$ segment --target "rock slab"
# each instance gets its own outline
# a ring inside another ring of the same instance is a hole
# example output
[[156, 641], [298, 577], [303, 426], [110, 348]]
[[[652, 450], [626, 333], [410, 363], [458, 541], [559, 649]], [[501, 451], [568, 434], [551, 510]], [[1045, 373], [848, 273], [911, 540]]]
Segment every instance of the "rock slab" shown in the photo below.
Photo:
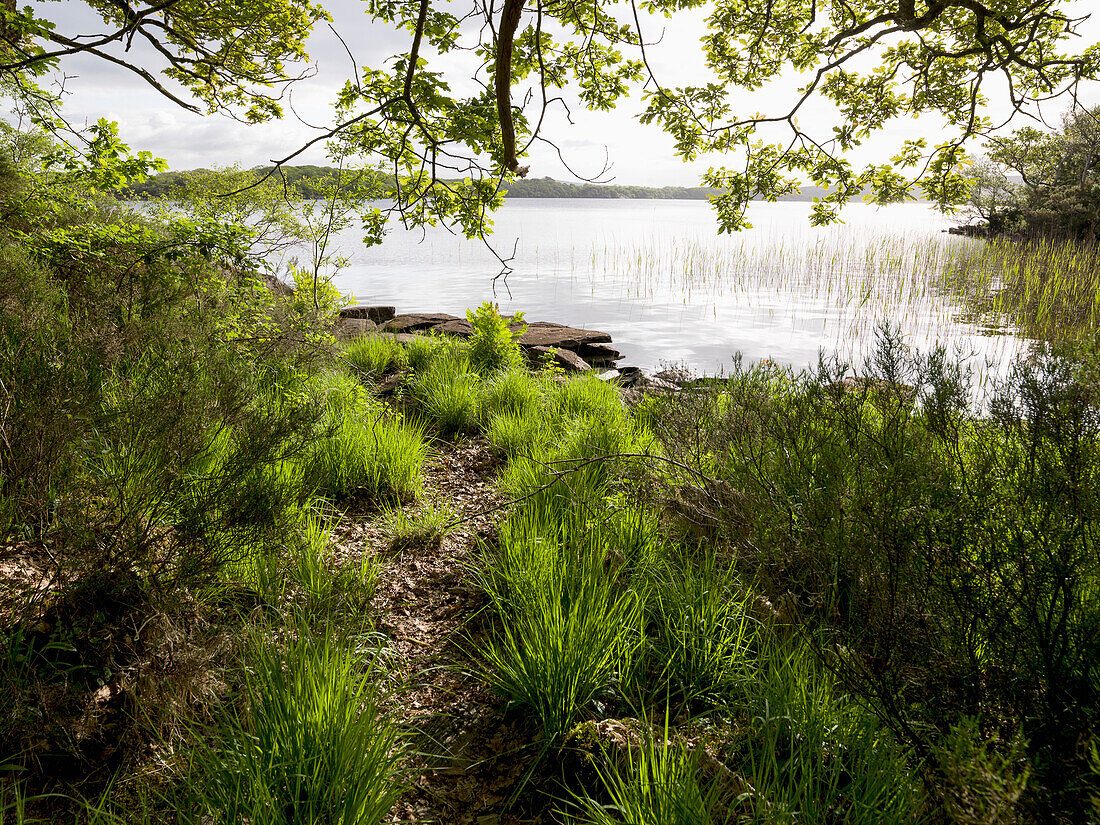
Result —
[[529, 362], [534, 366], [541, 366], [550, 357], [554, 364], [562, 369], [567, 373], [575, 373], [589, 371], [592, 367], [573, 350], [538, 346], [525, 349]]
[[394, 318], [397, 309], [391, 306], [355, 305], [339, 309], [339, 317], [344, 320], [351, 319], [366, 319], [378, 324], [382, 324]]
[[386, 332], [402, 333], [423, 332], [451, 321], [463, 320], [456, 316], [445, 313], [409, 313], [396, 315], [384, 324], [384, 328]]

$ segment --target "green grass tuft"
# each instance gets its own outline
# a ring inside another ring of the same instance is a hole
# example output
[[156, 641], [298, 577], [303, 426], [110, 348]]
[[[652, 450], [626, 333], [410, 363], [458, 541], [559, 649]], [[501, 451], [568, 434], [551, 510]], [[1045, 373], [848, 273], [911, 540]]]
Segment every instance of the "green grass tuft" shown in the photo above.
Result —
[[361, 375], [374, 379], [399, 371], [408, 365], [409, 361], [405, 347], [391, 337], [383, 335], [364, 335], [351, 340], [344, 349], [343, 357]]
[[328, 631], [315, 635], [302, 627], [284, 651], [270, 641], [257, 641], [246, 683], [248, 702], [244, 711], [227, 711], [219, 721], [213, 740], [198, 745], [192, 757], [187, 784], [189, 822], [288, 825], [323, 822], [327, 825], [370, 825], [381, 822], [403, 790], [398, 767], [403, 752], [397, 729], [382, 712], [376, 681], [378, 677], [377, 650], [358, 647]]

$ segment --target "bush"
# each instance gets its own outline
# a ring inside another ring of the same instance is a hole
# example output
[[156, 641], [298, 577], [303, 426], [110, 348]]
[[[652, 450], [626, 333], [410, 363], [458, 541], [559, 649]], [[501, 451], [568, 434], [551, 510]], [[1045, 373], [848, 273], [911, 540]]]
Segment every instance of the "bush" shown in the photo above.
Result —
[[936, 743], [965, 717], [980, 717], [987, 727], [1021, 731], [1045, 798], [1021, 802], [1075, 811], [1084, 805], [1083, 764], [1078, 745], [1094, 727], [1100, 679], [1100, 563], [1093, 543], [1100, 489], [1100, 400], [1092, 374], [1071, 359], [1047, 351], [1022, 363], [998, 388], [985, 418], [969, 410], [964, 372], [939, 352], [920, 358], [887, 329], [866, 375], [853, 381], [834, 363], [799, 376], [762, 370], [738, 372], [709, 396], [685, 395], [672, 399], [653, 421], [667, 455], [694, 472], [667, 472], [665, 500], [713, 539], [737, 548], [744, 573], [755, 577], [785, 621], [799, 623], [846, 689], [858, 696], [930, 767]]
[[522, 313], [516, 313], [511, 320], [511, 325], [521, 325], [518, 329], [513, 330], [508, 321], [501, 317], [495, 305], [490, 302], [485, 302], [475, 310], [467, 310], [467, 318], [473, 328], [473, 334], [470, 340], [470, 361], [473, 368], [482, 375], [509, 368], [514, 369], [523, 366], [523, 356], [515, 339], [522, 335], [526, 327], [522, 325], [523, 318]]

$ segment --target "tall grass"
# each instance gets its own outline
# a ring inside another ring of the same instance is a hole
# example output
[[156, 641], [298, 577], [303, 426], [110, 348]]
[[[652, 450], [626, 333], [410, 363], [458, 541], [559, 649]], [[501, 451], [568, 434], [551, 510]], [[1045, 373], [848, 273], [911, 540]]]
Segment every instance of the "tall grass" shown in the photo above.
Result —
[[629, 668], [641, 637], [641, 610], [638, 595], [632, 591], [620, 592], [614, 580], [603, 575], [603, 559], [593, 554], [572, 571], [561, 555], [531, 576], [539, 581], [536, 589], [525, 592], [515, 589], [507, 602], [497, 597], [493, 605], [502, 612], [502, 628], [478, 653], [486, 682], [511, 700], [527, 707], [538, 721], [548, 741], [559, 742], [583, 713], [590, 712], [592, 703], [608, 691]]
[[602, 804], [590, 796], [580, 796], [577, 802], [579, 821], [591, 825], [711, 825], [733, 821], [730, 805], [741, 785], [731, 773], [724, 788], [718, 777], [706, 777], [702, 768], [701, 749], [693, 750], [676, 741], [666, 719], [662, 735], [643, 722], [644, 733], [639, 734], [640, 742], [625, 747], [625, 754], [599, 754], [604, 758], [593, 766], [602, 792], [610, 804]]
[[480, 376], [471, 369], [468, 357], [464, 350], [457, 348], [441, 350], [415, 378], [411, 386], [411, 393], [423, 414], [435, 427], [441, 436], [447, 438], [473, 431], [476, 427], [479, 413], [480, 393]]
[[969, 313], [988, 322], [1014, 326], [1024, 335], [1045, 340], [1059, 340], [1094, 335], [1100, 324], [1100, 246], [1075, 241], [1040, 239], [1025, 242], [998, 238], [976, 247], [944, 269], [943, 282], [946, 288], [964, 298]]
[[744, 802], [750, 823], [773, 823], [778, 815], [793, 821], [817, 822], [834, 821], [862, 825], [923, 822], [925, 813], [923, 793], [902, 752], [887, 733], [878, 728], [863, 709], [835, 690], [830, 677], [803, 646], [774, 642], [765, 648], [748, 695], [751, 726], [733, 745], [733, 758], [740, 761], [741, 771], [752, 787]]
[[337, 497], [355, 495], [375, 499], [406, 499], [415, 495], [419, 487], [421, 468], [426, 456], [427, 448], [419, 429], [371, 399], [354, 379], [336, 372], [319, 377], [314, 388], [326, 401], [325, 435], [309, 446], [302, 460], [302, 468], [305, 486], [324, 496]]
[[363, 648], [329, 630], [316, 635], [303, 628], [283, 649], [270, 639], [256, 642], [246, 680], [247, 706], [240, 710], [227, 709], [218, 722], [213, 739], [207, 743], [200, 737], [192, 756], [186, 788], [188, 795], [185, 820], [196, 823], [253, 823], [257, 825], [297, 825], [301, 823], [324, 823], [334, 825], [373, 825], [383, 819], [403, 789], [399, 768], [403, 746], [397, 729], [381, 709], [377, 680], [380, 674], [376, 647]]
[[363, 335], [352, 340], [345, 346], [342, 356], [358, 373], [366, 377], [376, 379], [388, 374], [398, 371], [407, 365], [409, 361], [405, 346], [391, 337], [383, 335]]
[[652, 668], [658, 672], [655, 677], [657, 687], [666, 686], [689, 706], [698, 702], [729, 706], [746, 688], [755, 667], [757, 624], [750, 614], [751, 591], [740, 583], [731, 566], [723, 563], [712, 550], [701, 548], [695, 555], [677, 549], [667, 555], [655, 573], [649, 600]]

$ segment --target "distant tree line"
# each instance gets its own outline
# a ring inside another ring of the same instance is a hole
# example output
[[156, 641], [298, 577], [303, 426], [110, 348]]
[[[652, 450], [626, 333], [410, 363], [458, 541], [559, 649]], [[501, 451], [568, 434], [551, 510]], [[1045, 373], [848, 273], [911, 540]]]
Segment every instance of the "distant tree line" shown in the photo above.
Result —
[[[540, 179], [521, 179], [506, 183], [506, 196], [516, 198], [547, 198], [708, 200], [723, 194], [723, 190], [711, 187], [689, 187], [675, 186], [651, 187], [611, 184], [573, 184], [544, 177]], [[304, 165], [300, 166], [282, 166], [279, 171], [287, 186], [295, 189], [299, 196], [308, 199], [322, 199], [322, 181], [332, 181], [338, 170], [325, 166]], [[128, 199], [150, 199], [165, 196], [186, 183], [190, 177], [205, 170], [189, 170], [176, 172], [165, 172], [129, 186], [120, 191], [120, 197]], [[782, 196], [779, 200], [808, 200], [823, 193], [819, 187], [804, 187], [800, 194]], [[380, 181], [380, 191], [387, 192], [392, 191], [392, 181]], [[271, 167], [257, 167], [251, 171], [261, 176], [271, 171]]]
[[[126, 199], [151, 199], [165, 196], [182, 187], [192, 178], [208, 171], [204, 169], [163, 172], [139, 182], [134, 182], [119, 191], [119, 197]], [[280, 172], [282, 179], [288, 187], [293, 188], [299, 196], [309, 199], [320, 199], [324, 196], [321, 191], [322, 181], [331, 180], [339, 172], [335, 168], [311, 165], [281, 167]], [[251, 170], [258, 178], [272, 171], [272, 167], [257, 167]]]

